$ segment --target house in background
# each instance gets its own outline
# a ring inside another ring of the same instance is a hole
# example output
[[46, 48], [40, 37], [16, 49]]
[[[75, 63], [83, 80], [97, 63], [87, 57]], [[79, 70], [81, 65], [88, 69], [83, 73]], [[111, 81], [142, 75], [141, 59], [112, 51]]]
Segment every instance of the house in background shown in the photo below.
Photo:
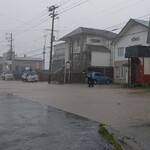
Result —
[[9, 51], [3, 54], [3, 62], [2, 64], [3, 68], [2, 70], [4, 71], [11, 70], [13, 71], [21, 67], [31, 67], [36, 70], [39, 71], [43, 69], [43, 60], [40, 58], [30, 57], [26, 57], [26, 55], [23, 57], [19, 57], [15, 56], [15, 52], [14, 51], [12, 52]]
[[65, 62], [69, 62], [71, 69], [70, 67], [71, 72], [75, 73], [79, 73], [91, 71], [93, 70], [102, 71], [106, 70], [107, 68], [111, 68], [112, 70], [113, 62], [113, 57], [111, 49], [111, 44], [112, 40], [116, 37], [116, 34], [112, 32], [105, 30], [94, 29], [90, 28], [80, 27], [70, 33], [60, 39], [60, 40], [65, 41], [65, 42], [67, 46], [66, 54], [64, 54], [68, 57], [65, 57]]
[[[130, 19], [123, 29], [120, 32], [117, 36], [112, 43], [114, 51], [114, 81], [118, 83], [150, 83], [150, 77], [149, 79], [150, 73], [150, 59], [149, 50], [147, 42], [149, 23], [148, 21], [139, 20], [135, 19]], [[146, 75], [146, 79], [144, 79], [145, 74]]]

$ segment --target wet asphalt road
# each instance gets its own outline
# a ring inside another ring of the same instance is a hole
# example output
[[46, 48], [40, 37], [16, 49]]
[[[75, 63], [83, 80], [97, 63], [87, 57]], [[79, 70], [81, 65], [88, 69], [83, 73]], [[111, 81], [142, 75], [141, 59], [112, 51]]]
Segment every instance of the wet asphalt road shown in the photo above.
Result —
[[0, 150], [111, 150], [112, 146], [108, 144], [106, 140], [98, 133], [98, 123], [89, 120], [79, 116], [51, 107], [34, 102], [23, 99], [4, 93], [0, 93]]

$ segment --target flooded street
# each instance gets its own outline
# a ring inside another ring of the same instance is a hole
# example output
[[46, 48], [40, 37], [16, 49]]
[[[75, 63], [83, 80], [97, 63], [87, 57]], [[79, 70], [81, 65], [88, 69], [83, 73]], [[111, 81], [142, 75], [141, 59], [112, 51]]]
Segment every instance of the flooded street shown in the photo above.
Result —
[[112, 146], [98, 133], [99, 124], [95, 122], [89, 120], [69, 113], [56, 109], [52, 107], [40, 104], [36, 102], [33, 102], [10, 95], [0, 93], [0, 150], [111, 150]]
[[0, 81], [0, 91], [10, 93], [13, 95], [27, 99], [31, 101], [35, 101], [50, 106], [85, 117], [98, 122], [106, 124], [110, 130], [113, 129], [114, 134], [120, 139], [130, 144], [135, 147], [137, 146], [140, 149], [150, 149], [150, 125], [150, 90], [128, 89], [123, 89], [118, 87], [102, 85], [92, 88], [88, 88], [87, 85], [56, 85], [52, 84], [50, 85], [46, 83], [28, 83], [16, 81]]

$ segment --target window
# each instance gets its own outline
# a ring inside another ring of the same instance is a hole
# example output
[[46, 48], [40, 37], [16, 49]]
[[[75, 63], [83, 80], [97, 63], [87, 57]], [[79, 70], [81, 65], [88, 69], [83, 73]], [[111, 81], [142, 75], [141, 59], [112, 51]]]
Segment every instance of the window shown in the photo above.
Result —
[[91, 42], [96, 43], [100, 43], [100, 40], [98, 39], [91, 39]]
[[119, 57], [123, 57], [124, 55], [124, 47], [119, 47], [118, 50], [118, 55]]
[[101, 74], [99, 73], [95, 73], [95, 76], [101, 76]]
[[78, 53], [74, 54], [73, 53], [73, 58], [76, 59], [80, 59], [80, 54]]

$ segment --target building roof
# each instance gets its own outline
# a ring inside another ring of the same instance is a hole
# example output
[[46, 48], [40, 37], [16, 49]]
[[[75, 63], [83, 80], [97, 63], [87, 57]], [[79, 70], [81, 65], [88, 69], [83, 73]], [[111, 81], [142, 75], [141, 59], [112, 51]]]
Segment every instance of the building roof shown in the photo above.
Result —
[[70, 38], [72, 38], [76, 36], [85, 34], [92, 35], [102, 36], [108, 39], [112, 39], [111, 40], [115, 38], [117, 34], [110, 31], [104, 30], [94, 29], [92, 28], [80, 27], [78, 28], [66, 35], [59, 40], [66, 40]]
[[138, 23], [146, 27], [149, 27], [149, 21], [140, 20], [136, 19], [131, 19]]
[[40, 58], [30, 57], [15, 57], [15, 60], [26, 61], [44, 61]]
[[124, 33], [131, 27], [135, 25], [139, 24], [147, 28], [149, 27], [149, 21], [140, 20], [136, 19], [130, 19], [120, 32], [114, 39], [111, 44], [113, 44], [117, 42], [118, 41], [120, 37], [124, 36]]
[[86, 45], [85, 50], [86, 51], [93, 51], [107, 53], [111, 53], [111, 50], [109, 49], [104, 46], [94, 45]]

